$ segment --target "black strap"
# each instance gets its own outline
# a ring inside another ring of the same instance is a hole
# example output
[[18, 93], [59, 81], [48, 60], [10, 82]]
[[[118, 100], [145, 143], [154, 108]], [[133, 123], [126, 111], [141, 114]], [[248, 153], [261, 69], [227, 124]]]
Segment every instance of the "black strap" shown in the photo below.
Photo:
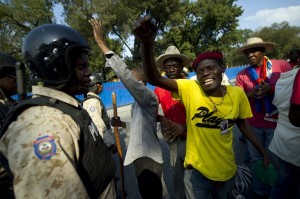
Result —
[[9, 108], [0, 102], [0, 127], [1, 127], [6, 117], [6, 113], [8, 112]]
[[87, 97], [83, 99], [81, 104], [83, 104], [83, 102], [89, 99], [93, 99], [92, 98], [100, 100], [99, 99], [99, 98], [95, 96], [91, 95], [88, 95]]
[[[8, 110], [6, 118], [0, 131], [0, 139], [6, 131], [11, 122], [15, 121], [18, 115], [19, 115], [25, 110], [33, 106], [47, 106], [54, 107], [60, 110], [71, 117], [79, 125], [81, 132], [79, 146], [80, 144], [80, 154], [79, 161], [77, 165], [77, 171], [81, 178], [89, 194], [90, 198], [97, 198], [101, 194], [104, 189], [114, 176], [115, 170], [115, 165], [113, 159], [110, 154], [110, 152], [103, 141], [96, 128], [95, 129], [97, 132], [97, 137], [96, 142], [93, 142], [93, 137], [89, 129], [92, 124], [91, 119], [87, 111], [79, 107], [75, 107], [61, 101], [57, 99], [48, 97], [38, 97], [22, 101]], [[8, 162], [4, 156], [0, 152], [0, 160], [4, 167], [11, 173], [9, 167]], [[98, 162], [97, 165], [91, 165], [91, 162]]]
[[[1, 138], [7, 129], [11, 122], [15, 121], [18, 115], [20, 115], [22, 112], [30, 107], [35, 106], [48, 106], [57, 108], [69, 115], [73, 118], [74, 114], [78, 109], [78, 111], [77, 115], [80, 111], [81, 107], [76, 108], [68, 104], [58, 100], [58, 99], [47, 97], [35, 97], [37, 98], [33, 98], [26, 100], [20, 101], [19, 103], [14, 106], [10, 108], [6, 115], [5, 121], [4, 121], [0, 131], [0, 138]], [[72, 107], [71, 109], [69, 108]]]

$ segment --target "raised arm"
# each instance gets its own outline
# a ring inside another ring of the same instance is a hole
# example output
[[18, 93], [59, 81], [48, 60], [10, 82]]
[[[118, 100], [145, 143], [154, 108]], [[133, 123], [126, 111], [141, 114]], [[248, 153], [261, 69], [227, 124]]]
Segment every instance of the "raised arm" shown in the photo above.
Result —
[[93, 27], [93, 31], [94, 37], [99, 47], [102, 51], [105, 54], [110, 51], [110, 50], [106, 44], [104, 39], [103, 36], [102, 27], [101, 22], [95, 19], [90, 19], [89, 22], [92, 26]]
[[157, 27], [152, 21], [152, 19], [150, 15], [146, 15], [145, 17], [141, 17], [138, 21], [137, 20], [133, 29], [133, 33], [134, 33], [136, 38], [140, 41], [141, 47], [141, 52], [143, 67], [144, 72], [149, 83], [156, 86], [163, 88], [172, 92], [177, 92], [178, 88], [176, 81], [172, 79], [162, 77], [159, 72], [156, 66], [154, 58], [153, 48], [155, 35], [156, 35]]
[[138, 77], [134, 77], [136, 76], [132, 74], [138, 74], [139, 72], [135, 73], [139, 70], [130, 69], [126, 64], [118, 55], [111, 51], [105, 41], [103, 34], [103, 30], [101, 24], [101, 22], [95, 19], [88, 20], [91, 25], [92, 25], [93, 29], [94, 38], [102, 52], [105, 54], [106, 59], [106, 63], [105, 67], [110, 67], [115, 73], [127, 89], [131, 94], [137, 103], [138, 103], [143, 107], [148, 106], [154, 101], [156, 102], [156, 100], [149, 100], [155, 98], [155, 96], [151, 90], [145, 86], [144, 82]]

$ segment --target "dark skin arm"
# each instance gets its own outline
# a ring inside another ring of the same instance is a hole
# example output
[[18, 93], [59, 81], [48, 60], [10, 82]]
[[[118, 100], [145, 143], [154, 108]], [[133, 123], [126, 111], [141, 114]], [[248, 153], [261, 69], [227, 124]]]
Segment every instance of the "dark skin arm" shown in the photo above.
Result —
[[143, 69], [147, 79], [150, 84], [163, 88], [172, 92], [176, 92], [178, 89], [176, 81], [172, 79], [162, 77], [159, 72], [157, 68], [155, 63], [153, 50], [154, 40], [157, 30], [157, 26], [151, 21], [152, 19], [150, 15], [145, 15], [147, 16], [142, 17], [138, 20], [137, 20], [133, 29], [133, 32], [135, 36], [141, 43], [141, 52], [143, 65]]
[[262, 155], [264, 164], [266, 166], [271, 163], [271, 161], [268, 156], [268, 155], [263, 147], [258, 141], [253, 132], [252, 132], [248, 123], [247, 120], [243, 119], [237, 119], [236, 123], [241, 132], [254, 146], [260, 153]]
[[289, 115], [289, 120], [291, 123], [293, 125], [297, 127], [300, 127], [300, 105], [295, 104], [291, 103], [290, 102]]

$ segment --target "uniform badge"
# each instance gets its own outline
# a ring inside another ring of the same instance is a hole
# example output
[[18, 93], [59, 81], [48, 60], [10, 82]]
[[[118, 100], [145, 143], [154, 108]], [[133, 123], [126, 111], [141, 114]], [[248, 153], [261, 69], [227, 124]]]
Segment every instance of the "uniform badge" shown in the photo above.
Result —
[[42, 160], [49, 160], [52, 156], [56, 154], [56, 145], [54, 140], [54, 136], [50, 135], [52, 136], [47, 135], [47, 136], [40, 137], [35, 140], [33, 144], [34, 150], [35, 153], [38, 158]]
[[92, 112], [96, 112], [94, 111], [96, 110], [94, 106], [92, 106], [91, 108], [90, 106], [90, 111]]

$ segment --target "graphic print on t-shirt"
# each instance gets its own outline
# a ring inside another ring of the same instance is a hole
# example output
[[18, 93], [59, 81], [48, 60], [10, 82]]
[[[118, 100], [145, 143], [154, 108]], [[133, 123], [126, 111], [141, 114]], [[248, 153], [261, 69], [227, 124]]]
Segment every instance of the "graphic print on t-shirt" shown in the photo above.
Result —
[[[219, 117], [216, 111], [213, 111], [209, 112], [209, 110], [207, 107], [201, 106], [198, 109], [197, 107], [197, 111], [192, 118], [193, 121], [196, 118], [200, 119], [200, 121], [196, 123], [197, 128], [198, 127], [202, 127], [216, 129], [220, 129], [220, 125], [224, 120], [224, 118]], [[235, 121], [234, 119], [225, 119], [228, 120], [228, 124], [227, 128], [229, 128], [233, 126]]]

